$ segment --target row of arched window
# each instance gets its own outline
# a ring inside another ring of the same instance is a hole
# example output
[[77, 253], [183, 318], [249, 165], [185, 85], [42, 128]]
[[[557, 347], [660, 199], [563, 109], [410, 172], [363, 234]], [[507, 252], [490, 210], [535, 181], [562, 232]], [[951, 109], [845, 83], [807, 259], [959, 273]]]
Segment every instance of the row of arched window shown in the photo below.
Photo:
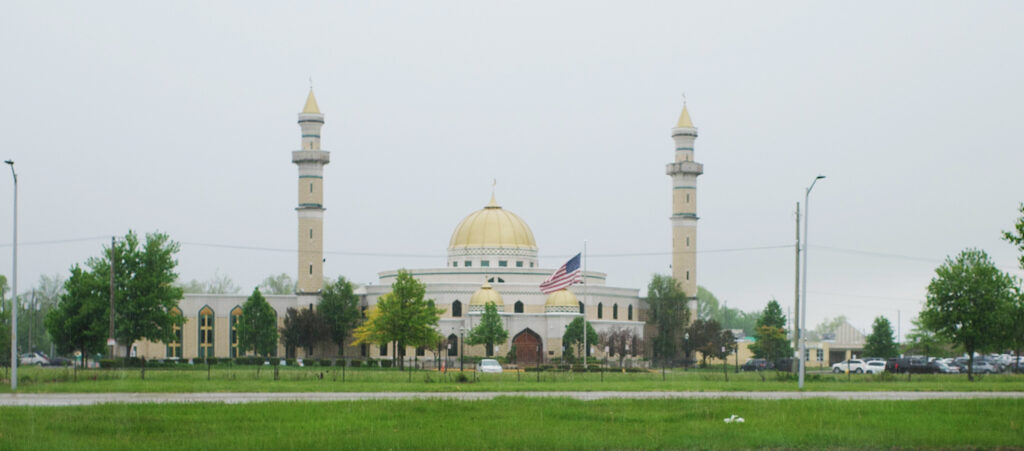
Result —
[[[451, 313], [452, 311], [452, 317], [462, 317], [463, 313], [463, 306], [460, 300], [455, 300], [452, 304]], [[520, 301], [516, 301], [513, 307], [513, 313], [524, 313], [524, 304]], [[603, 303], [599, 303], [597, 307], [597, 319], [603, 319], [604, 313], [604, 308]], [[612, 319], [619, 319], [619, 307], [617, 303], [612, 306]], [[627, 320], [633, 320], [633, 306], [628, 304], [627, 311]], [[580, 313], [585, 313], [584, 305], [580, 301], [579, 306]]]
[[[215, 319], [214, 311], [208, 306], [203, 306], [198, 313], [198, 336], [197, 345], [198, 357], [201, 359], [215, 356], [214, 340], [215, 336]], [[237, 323], [242, 313], [242, 309], [238, 305], [231, 310], [229, 317], [229, 329], [230, 357], [234, 358], [239, 356], [238, 346]], [[173, 328], [174, 340], [166, 345], [166, 354], [168, 358], [182, 358], [182, 349], [183, 335], [181, 326], [175, 324]], [[176, 307], [171, 310], [172, 315], [182, 316], [181, 310]]]

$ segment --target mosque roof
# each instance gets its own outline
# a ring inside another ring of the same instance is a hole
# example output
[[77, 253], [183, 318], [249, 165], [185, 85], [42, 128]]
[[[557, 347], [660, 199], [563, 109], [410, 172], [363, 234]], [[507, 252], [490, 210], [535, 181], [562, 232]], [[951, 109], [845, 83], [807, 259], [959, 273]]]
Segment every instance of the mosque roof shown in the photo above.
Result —
[[321, 114], [313, 92], [311, 87], [306, 101], [302, 113], [307, 114]]
[[579, 303], [578, 299], [574, 293], [566, 289], [561, 289], [550, 294], [545, 303], [545, 307], [554, 307], [558, 306], [578, 308]]
[[449, 249], [488, 247], [489, 248], [504, 248], [537, 250], [537, 246], [531, 230], [527, 224], [517, 215], [504, 209], [498, 205], [493, 194], [490, 203], [482, 209], [470, 214], [461, 221], [455, 229], [450, 240]]
[[493, 289], [491, 285], [485, 281], [481, 288], [473, 294], [470, 300], [470, 305], [486, 305], [488, 302], [493, 303], [497, 306], [503, 306], [503, 300], [499, 292]]

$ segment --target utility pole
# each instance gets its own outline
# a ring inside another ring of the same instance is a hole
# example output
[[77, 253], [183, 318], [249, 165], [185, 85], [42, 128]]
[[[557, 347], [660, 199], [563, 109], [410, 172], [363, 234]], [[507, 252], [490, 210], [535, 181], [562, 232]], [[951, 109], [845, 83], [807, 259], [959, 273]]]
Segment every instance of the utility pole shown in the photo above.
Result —
[[110, 349], [110, 354], [109, 358], [114, 358], [116, 340], [114, 336], [115, 295], [115, 251], [116, 239], [112, 235], [111, 239], [110, 256], [110, 289], [109, 328], [108, 341], [107, 343]]
[[799, 347], [799, 331], [800, 291], [800, 203], [796, 202], [796, 232], [795, 255], [795, 285], [794, 306], [792, 336], [795, 350]]

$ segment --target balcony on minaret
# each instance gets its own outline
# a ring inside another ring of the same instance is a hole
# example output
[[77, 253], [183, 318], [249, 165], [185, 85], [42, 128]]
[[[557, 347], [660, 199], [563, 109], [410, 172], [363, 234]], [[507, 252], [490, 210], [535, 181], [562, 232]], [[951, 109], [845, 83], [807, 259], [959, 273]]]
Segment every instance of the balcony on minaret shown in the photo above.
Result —
[[671, 176], [672, 175], [684, 174], [701, 175], [703, 172], [703, 164], [691, 161], [680, 161], [678, 162], [668, 163], [666, 167], [666, 174]]

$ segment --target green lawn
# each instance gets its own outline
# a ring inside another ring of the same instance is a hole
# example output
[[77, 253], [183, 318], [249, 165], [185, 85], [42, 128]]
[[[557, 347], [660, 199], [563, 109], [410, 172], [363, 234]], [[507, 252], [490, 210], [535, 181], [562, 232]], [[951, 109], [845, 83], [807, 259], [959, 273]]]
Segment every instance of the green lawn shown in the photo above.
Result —
[[[585, 401], [504, 397], [488, 401], [447, 401], [443, 400], [261, 403], [236, 405], [212, 404], [113, 404], [83, 407], [0, 407], [0, 449], [152, 449], [156, 448], [219, 449], [495, 449], [709, 448], [713, 449], [764, 448], [1024, 448], [1024, 400], [841, 401], [824, 399], [771, 401], [733, 399], [615, 400]], [[722, 422], [733, 413], [745, 418], [744, 424]]]
[[[726, 382], [722, 372], [709, 370], [695, 371], [672, 370], [665, 373], [664, 380], [661, 372], [629, 373], [614, 372], [594, 373], [544, 372], [536, 373], [476, 374], [466, 371], [467, 382], [457, 382], [459, 371], [441, 372], [425, 370], [403, 372], [393, 369], [348, 369], [344, 374], [336, 367], [281, 368], [279, 380], [274, 380], [272, 367], [262, 367], [258, 377], [255, 366], [213, 366], [209, 374], [206, 368], [147, 369], [144, 381], [138, 369], [111, 369], [79, 371], [76, 382], [70, 369], [28, 367], [19, 369], [19, 393], [115, 392], [283, 392], [328, 391], [362, 392], [519, 391], [796, 391], [797, 383], [794, 374], [769, 372], [763, 374], [730, 372]], [[1024, 391], [1024, 375], [1013, 374], [978, 376], [976, 382], [968, 382], [965, 375], [850, 375], [808, 374], [806, 391]], [[10, 393], [9, 379], [0, 381], [0, 393]], [[10, 376], [0, 369], [0, 380]]]

